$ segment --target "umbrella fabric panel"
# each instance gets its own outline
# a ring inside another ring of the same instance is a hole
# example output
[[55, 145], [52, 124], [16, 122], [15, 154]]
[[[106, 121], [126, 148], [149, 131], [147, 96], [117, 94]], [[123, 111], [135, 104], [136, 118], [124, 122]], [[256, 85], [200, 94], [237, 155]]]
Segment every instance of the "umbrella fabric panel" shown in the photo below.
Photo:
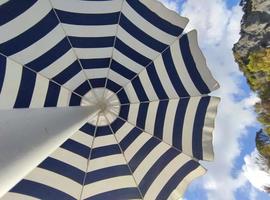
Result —
[[218, 83], [216, 82], [207, 68], [205, 60], [199, 48], [197, 43], [191, 45], [197, 37], [196, 32], [192, 31], [187, 34], [182, 36], [179, 40], [176, 41], [157, 58], [143, 71], [129, 83], [124, 88], [129, 97], [129, 101], [133, 103], [138, 102], [160, 100], [174, 98], [194, 96], [199, 96], [203, 94], [206, 94], [218, 88]]
[[121, 107], [121, 111], [119, 117], [127, 121], [148, 133], [151, 134], [176, 148], [190, 156], [202, 160], [213, 160], [212, 133], [214, 126], [214, 120], [216, 115], [219, 98], [206, 96], [204, 97], [197, 97], [185, 98], [178, 100], [169, 100], [139, 103], [124, 105]]
[[[34, 108], [51, 107], [55, 107], [68, 106], [71, 94], [67, 89], [32, 71], [26, 68], [15, 62], [10, 59], [0, 55], [0, 65], [1, 69], [0, 86], [0, 109], [23, 108]], [[80, 98], [82, 98], [75, 94], [73, 94]]]
[[1, 15], [2, 18], [11, 16], [15, 19], [5, 22], [0, 28], [1, 37], [0, 44], [0, 52], [6, 56], [8, 56], [13, 60], [32, 69], [33, 71], [38, 72], [46, 77], [55, 81], [71, 90], [79, 86], [86, 78], [84, 74], [72, 47], [62, 28], [56, 15], [49, 2], [50, 1], [32, 1], [32, 5], [23, 12], [15, 16], [14, 15], [13, 11], [16, 12], [23, 3], [19, 2], [15, 4], [8, 2], [6, 6], [1, 9], [8, 9], [7, 16]]

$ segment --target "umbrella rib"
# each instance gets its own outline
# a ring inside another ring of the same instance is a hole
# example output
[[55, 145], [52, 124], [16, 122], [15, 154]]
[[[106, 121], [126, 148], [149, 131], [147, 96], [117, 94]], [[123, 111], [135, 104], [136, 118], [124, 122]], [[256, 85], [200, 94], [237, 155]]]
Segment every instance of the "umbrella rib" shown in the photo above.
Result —
[[[61, 28], [63, 31], [67, 40], [68, 40], [68, 44], [69, 43], [73, 53], [77, 60], [81, 68], [82, 73], [83, 72], [85, 79], [88, 83], [91, 89], [93, 88], [89, 80], [85, 71], [77, 54], [71, 42], [67, 33], [64, 28], [60, 19], [57, 13], [54, 8], [52, 3], [51, 0], [48, 0], [57, 19]], [[96, 99], [97, 101], [98, 99], [98, 98], [95, 92], [93, 92], [94, 96]]]
[[1, 52], [0, 51], [0, 55], [3, 56], [8, 59], [11, 60], [19, 65], [23, 68], [27, 68], [25, 69], [29, 70], [34, 73], [37, 74], [42, 77], [48, 80], [61, 87], [69, 91], [69, 92], [74, 94], [80, 97], [84, 100], [90, 103], [94, 103], [89, 100], [90, 99], [85, 98], [79, 94], [71, 90], [65, 86], [60, 84], [52, 79], [48, 77], [47, 77], [40, 73], [32, 69], [26, 65], [22, 64], [19, 62], [10, 57], [7, 56]]
[[[182, 153], [186, 155], [192, 159], [193, 160], [197, 162], [199, 162], [199, 160], [195, 158], [190, 156], [191, 155], [188, 155], [179, 149], [173, 146], [165, 141], [163, 141], [163, 140], [148, 132], [142, 128], [137, 126], [137, 125], [134, 124], [119, 116], [116, 117], [122, 120], [127, 123], [128, 123], [133, 126], [148, 134], [152, 137], [153, 137], [161, 142], [165, 143], [165, 144], [170, 146], [172, 148], [176, 150], [180, 153]], [[116, 114], [110, 111], [108, 111], [112, 114], [116, 116]]]
[[93, 147], [96, 134], [98, 126], [97, 126], [99, 121], [100, 115], [100, 114], [99, 112], [98, 117], [96, 123], [94, 134], [92, 142], [90, 148], [89, 156], [88, 157], [86, 169], [85, 174], [83, 179], [82, 188], [80, 193], [79, 200], [81, 200], [82, 199], [83, 191], [84, 188], [87, 175], [90, 164], [91, 154], [92, 156], [92, 151]]
[[134, 176], [130, 166], [129, 165], [127, 160], [122, 149], [116, 136], [115, 137], [115, 133], [111, 127], [110, 122], [107, 117], [108, 116], [104, 115], [109, 125], [109, 127], [116, 141], [118, 146], [120, 149], [122, 155], [125, 160], [127, 166], [134, 181], [139, 192], [142, 199], [143, 200], [144, 198], [137, 182]]
[[105, 88], [107, 87], [108, 77], [110, 70], [112, 62], [113, 56], [115, 50], [115, 46], [118, 33], [119, 26], [122, 13], [123, 5], [125, 1], [126, 0], [123, 0], [121, 6], [119, 15], [118, 22], [116, 25], [116, 32], [112, 48], [112, 53], [109, 64], [108, 69], [106, 75], [105, 85], [104, 87], [103, 98], [105, 94]]

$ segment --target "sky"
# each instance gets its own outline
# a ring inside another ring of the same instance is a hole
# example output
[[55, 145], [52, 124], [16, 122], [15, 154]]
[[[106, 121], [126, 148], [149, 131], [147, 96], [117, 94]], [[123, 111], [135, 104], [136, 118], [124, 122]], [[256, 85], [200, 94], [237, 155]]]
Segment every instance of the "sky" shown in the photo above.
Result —
[[201, 162], [208, 170], [207, 174], [193, 182], [189, 187], [184, 197], [185, 200], [263, 200], [270, 199], [268, 195], [259, 189], [262, 179], [260, 175], [253, 176], [252, 172], [258, 170], [253, 163], [255, 153], [255, 135], [260, 126], [256, 121], [256, 114], [254, 113], [253, 106], [258, 100], [255, 94], [250, 91], [245, 79], [234, 61], [232, 50], [233, 44], [239, 40], [240, 22], [243, 14], [238, 0], [205, 0], [201, 1], [195, 0], [160, 0], [164, 5], [190, 19], [186, 31], [194, 29], [198, 30], [199, 44], [206, 58], [209, 67], [217, 81], [220, 83], [221, 88], [210, 95], [221, 97], [221, 102], [219, 106], [215, 129], [213, 142], [215, 154], [215, 158], [214, 162]]

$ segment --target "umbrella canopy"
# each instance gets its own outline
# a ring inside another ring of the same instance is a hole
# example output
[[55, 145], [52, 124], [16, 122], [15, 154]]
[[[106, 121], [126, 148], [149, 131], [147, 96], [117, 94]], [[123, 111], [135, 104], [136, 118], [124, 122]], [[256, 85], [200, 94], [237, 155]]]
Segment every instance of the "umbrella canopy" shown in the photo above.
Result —
[[68, 0], [13, 0], [0, 3], [0, 149], [0, 196], [4, 199], [98, 199], [106, 200], [133, 199], [179, 199], [183, 194], [188, 184], [195, 178], [204, 174], [205, 170], [197, 161], [213, 159], [212, 134], [217, 106], [220, 99], [206, 95], [219, 87], [208, 69], [204, 57], [198, 46], [196, 31], [182, 33], [188, 20], [169, 10], [156, 0], [95, 0], [88, 1]]

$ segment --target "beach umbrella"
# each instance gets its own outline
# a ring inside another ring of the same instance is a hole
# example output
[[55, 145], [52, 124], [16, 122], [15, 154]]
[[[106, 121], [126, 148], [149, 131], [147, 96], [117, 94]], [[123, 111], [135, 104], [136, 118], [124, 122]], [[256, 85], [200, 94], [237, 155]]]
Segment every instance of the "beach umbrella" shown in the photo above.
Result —
[[112, 200], [127, 199], [181, 199], [188, 184], [195, 178], [204, 174], [206, 170], [200, 165], [199, 160], [213, 160], [212, 134], [217, 106], [219, 99], [207, 95], [212, 91], [218, 88], [218, 84], [211, 75], [198, 44], [196, 31], [182, 32], [189, 20], [162, 6], [160, 2], [153, 0], [92, 0], [88, 1], [70, 0], [5, 0], [0, 2], [0, 196], [4, 199], [108, 199]]

